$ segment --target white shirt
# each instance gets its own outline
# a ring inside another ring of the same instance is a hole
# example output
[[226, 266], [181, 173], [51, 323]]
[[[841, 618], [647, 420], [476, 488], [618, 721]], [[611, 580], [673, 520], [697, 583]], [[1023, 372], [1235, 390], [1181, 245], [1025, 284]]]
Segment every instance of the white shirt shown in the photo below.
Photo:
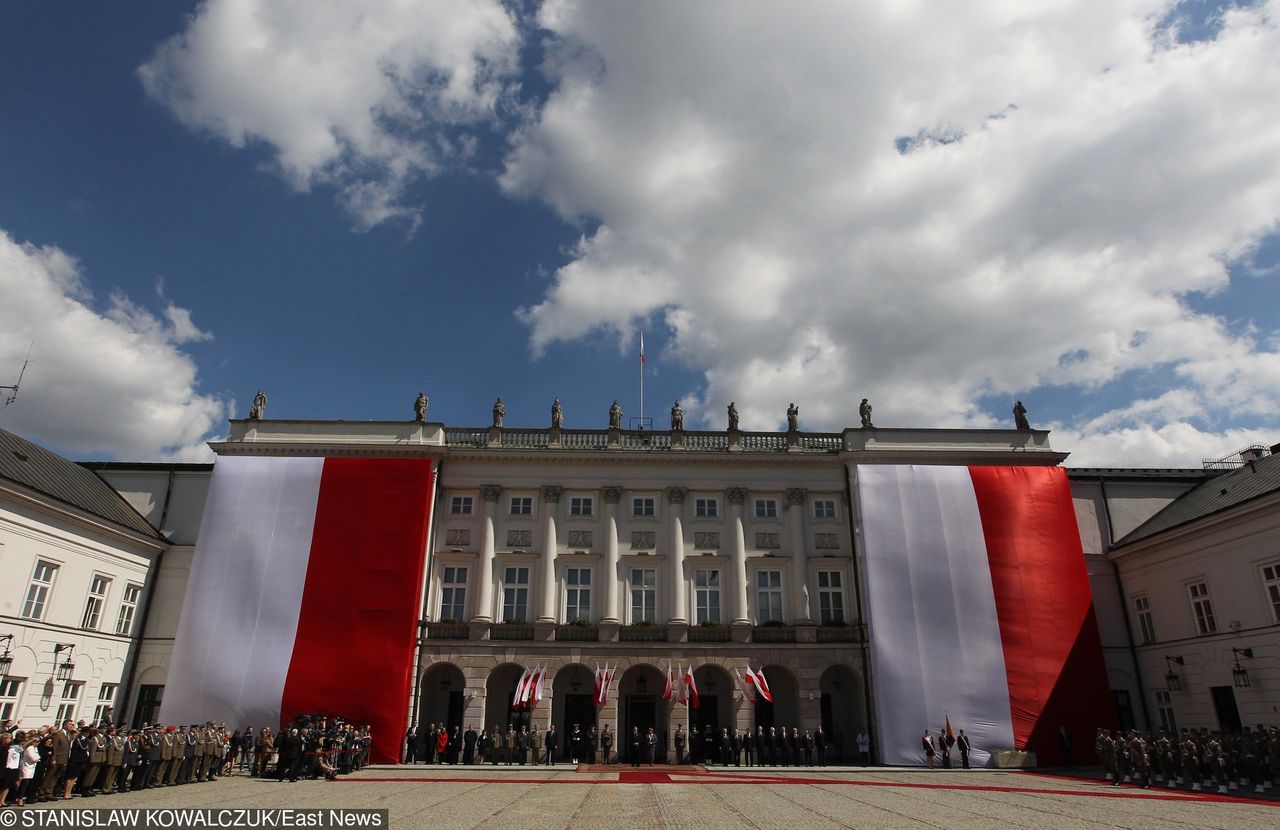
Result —
[[40, 758], [40, 754], [35, 744], [33, 744], [25, 748], [22, 753], [20, 772], [20, 778], [25, 780], [33, 777], [35, 769], [39, 762]]

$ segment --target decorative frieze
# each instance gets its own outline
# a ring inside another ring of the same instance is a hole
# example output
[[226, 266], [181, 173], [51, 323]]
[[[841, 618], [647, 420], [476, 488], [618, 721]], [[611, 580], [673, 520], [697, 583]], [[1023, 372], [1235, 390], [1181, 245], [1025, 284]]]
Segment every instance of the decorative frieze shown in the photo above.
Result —
[[590, 549], [593, 545], [593, 532], [584, 530], [570, 530], [567, 534], [567, 543], [570, 548], [585, 548]]
[[650, 550], [656, 547], [655, 531], [631, 531], [631, 547], [634, 549], [643, 549]]
[[513, 548], [529, 548], [532, 544], [532, 531], [527, 529], [514, 529], [508, 530], [507, 537], [507, 546]]
[[757, 532], [755, 535], [755, 547], [758, 549], [781, 549], [779, 532]]
[[483, 500], [490, 502], [495, 502], [500, 498], [502, 491], [502, 486], [494, 484], [486, 484], [480, 486], [480, 490]]
[[471, 533], [469, 529], [450, 529], [446, 531], [446, 545], [456, 547], [466, 547], [470, 545]]
[[542, 487], [542, 495], [544, 502], [551, 503], [559, 503], [563, 492], [563, 487], [552, 485]]
[[700, 531], [694, 533], [695, 541], [695, 547], [701, 549], [720, 549], [720, 536], [719, 532], [713, 531]]
[[823, 533], [814, 533], [814, 547], [817, 549], [840, 549], [838, 533]]

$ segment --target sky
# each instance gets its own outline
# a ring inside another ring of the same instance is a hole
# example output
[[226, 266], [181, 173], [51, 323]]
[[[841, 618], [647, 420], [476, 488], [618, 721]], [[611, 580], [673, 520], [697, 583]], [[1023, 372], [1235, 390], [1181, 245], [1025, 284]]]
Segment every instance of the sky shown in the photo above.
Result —
[[[558, 396], [569, 428], [604, 428], [612, 401], [661, 430], [676, 399], [690, 428], [722, 429], [732, 400], [745, 430], [779, 430], [792, 400], [807, 431], [858, 426], [858, 401], [870, 398], [878, 427], [1010, 427], [1015, 399], [1075, 466], [1186, 467], [1280, 435], [1280, 0], [1232, 3], [1109, 0], [1031, 3], [663, 2], [316, 0], [94, 3], [50, 0], [0, 4], [0, 384], [13, 385], [29, 353], [18, 399], [0, 411], [0, 425], [76, 459], [201, 460], [263, 387], [269, 418], [410, 420], [419, 390], [430, 395], [429, 420], [483, 427], [500, 395], [508, 426], [546, 427]], [[642, 414], [639, 334], [647, 347]]]

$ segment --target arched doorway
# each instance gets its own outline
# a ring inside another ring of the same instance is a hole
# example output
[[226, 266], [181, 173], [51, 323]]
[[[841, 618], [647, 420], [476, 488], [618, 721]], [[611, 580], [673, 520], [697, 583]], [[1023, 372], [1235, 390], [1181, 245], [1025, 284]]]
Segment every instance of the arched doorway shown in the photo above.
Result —
[[786, 728], [789, 734], [791, 728], [800, 728], [798, 682], [794, 674], [787, 668], [777, 665], [770, 665], [762, 669], [773, 698], [772, 704], [757, 696], [755, 707], [755, 724], [764, 727], [766, 734], [770, 727]]
[[826, 668], [820, 679], [821, 705], [821, 725], [827, 736], [829, 761], [837, 762], [854, 760], [857, 752], [856, 735], [866, 728], [866, 713], [863, 698], [863, 681], [859, 672], [848, 666], [837, 664]]
[[461, 670], [452, 663], [437, 663], [428, 668], [423, 676], [418, 719], [419, 729], [425, 729], [429, 724], [446, 725], [451, 731], [454, 726], [462, 728], [465, 708], [465, 679]]
[[653, 727], [658, 738], [656, 760], [665, 763], [668, 729], [668, 703], [662, 699], [664, 676], [657, 668], [647, 664], [640, 664], [631, 667], [623, 674], [618, 684], [619, 720], [617, 747], [620, 759], [630, 762], [631, 756], [630, 736], [634, 727], [643, 736], [649, 727]]
[[[733, 715], [733, 682], [728, 672], [718, 665], [705, 664], [694, 669], [694, 677], [699, 693], [699, 708], [689, 710], [691, 748], [691, 754], [696, 763], [722, 763], [721, 750], [721, 732], [727, 729], [731, 735], [735, 725]], [[701, 741], [701, 745], [694, 746], [693, 741]]]
[[525, 726], [532, 728], [530, 714], [527, 710], [516, 710], [512, 708], [517, 684], [524, 671], [524, 667], [517, 664], [504, 664], [492, 669], [486, 682], [485, 727], [490, 730], [500, 729], [505, 732], [509, 725], [518, 732]]
[[594, 671], [579, 663], [571, 663], [558, 668], [552, 683], [552, 721], [556, 726], [561, 745], [556, 747], [556, 754], [562, 758], [573, 758], [568, 745], [576, 725], [585, 736], [596, 722], [597, 712], [594, 700]]

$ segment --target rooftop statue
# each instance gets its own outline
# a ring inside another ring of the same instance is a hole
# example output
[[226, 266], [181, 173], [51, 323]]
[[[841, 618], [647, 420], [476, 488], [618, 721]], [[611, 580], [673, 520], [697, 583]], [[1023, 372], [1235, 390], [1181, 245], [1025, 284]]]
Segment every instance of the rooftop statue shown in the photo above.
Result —
[[254, 398], [249, 413], [249, 419], [262, 419], [267, 401], [267, 397], [261, 387]]
[[873, 428], [872, 417], [872, 407], [867, 398], [863, 398], [860, 405], [859, 410], [862, 428]]
[[494, 404], [492, 412], [493, 420], [493, 427], [503, 427], [503, 419], [505, 415], [505, 407], [501, 398], [499, 397]]
[[731, 402], [728, 406], [728, 431], [739, 431], [739, 415], [734, 402]]
[[788, 431], [793, 432], [798, 431], [798, 408], [794, 402], [792, 402], [787, 410]]
[[429, 405], [429, 399], [425, 392], [420, 392], [417, 397], [414, 404], [415, 421], [420, 422], [425, 422], [427, 412]]
[[675, 431], [684, 429], [683, 420], [683, 413], [678, 399], [671, 409], [671, 429]]
[[554, 400], [551, 412], [551, 425], [552, 429], [561, 429], [563, 426], [563, 409], [558, 397]]
[[1015, 404], [1013, 411], [1015, 419], [1015, 426], [1017, 430], [1022, 430], [1029, 431], [1031, 428], [1027, 416], [1027, 410], [1019, 399]]
[[623, 415], [622, 409], [618, 401], [615, 400], [609, 410], [609, 429], [620, 429]]

